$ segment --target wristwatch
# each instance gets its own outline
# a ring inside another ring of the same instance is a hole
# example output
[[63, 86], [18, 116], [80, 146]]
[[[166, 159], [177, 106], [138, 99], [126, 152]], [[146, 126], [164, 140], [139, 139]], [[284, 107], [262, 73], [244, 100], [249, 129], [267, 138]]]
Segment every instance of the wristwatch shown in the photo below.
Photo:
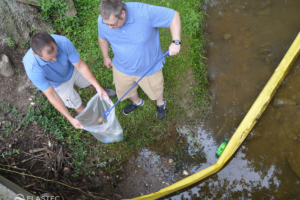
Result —
[[178, 40], [173, 40], [172, 42], [176, 44], [174, 45], [180, 45], [182, 43]]

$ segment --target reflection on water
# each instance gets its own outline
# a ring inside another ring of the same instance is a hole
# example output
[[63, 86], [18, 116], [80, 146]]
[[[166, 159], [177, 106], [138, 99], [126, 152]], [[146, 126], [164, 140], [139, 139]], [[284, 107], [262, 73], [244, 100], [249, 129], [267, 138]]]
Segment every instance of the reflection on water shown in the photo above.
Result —
[[[207, 136], [201, 142], [205, 147], [204, 151], [211, 158], [205, 163], [190, 171], [193, 173], [201, 170], [217, 162], [214, 154], [217, 147], [225, 138], [230, 139], [243, 118], [271, 76], [300, 30], [300, 0], [226, 0], [222, 1], [216, 0], [208, 0], [207, 38], [209, 46], [208, 53], [208, 74], [210, 82], [210, 86], [214, 99], [212, 117], [202, 125], [198, 127], [196, 138]], [[166, 198], [175, 199], [298, 199], [300, 195], [300, 176], [300, 147], [300, 86], [300, 59], [298, 59], [276, 94], [274, 98], [285, 98], [297, 104], [278, 107], [274, 105], [272, 101], [242, 146], [225, 167], [219, 172], [180, 193]]]

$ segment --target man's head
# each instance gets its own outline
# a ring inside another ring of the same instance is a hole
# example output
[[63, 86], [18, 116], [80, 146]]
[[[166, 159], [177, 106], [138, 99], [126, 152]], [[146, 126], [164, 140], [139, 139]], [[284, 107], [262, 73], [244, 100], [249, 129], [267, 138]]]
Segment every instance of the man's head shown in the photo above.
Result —
[[54, 39], [49, 34], [44, 32], [40, 32], [31, 37], [30, 41], [30, 45], [33, 51], [33, 55], [34, 54], [38, 56], [45, 61], [53, 62], [56, 61], [57, 49], [56, 43]]
[[102, 0], [101, 4], [100, 5], [100, 12], [102, 19], [102, 23], [103, 23], [109, 26], [109, 28], [114, 29], [116, 29], [121, 27], [124, 25], [126, 18], [126, 5], [120, 0]]

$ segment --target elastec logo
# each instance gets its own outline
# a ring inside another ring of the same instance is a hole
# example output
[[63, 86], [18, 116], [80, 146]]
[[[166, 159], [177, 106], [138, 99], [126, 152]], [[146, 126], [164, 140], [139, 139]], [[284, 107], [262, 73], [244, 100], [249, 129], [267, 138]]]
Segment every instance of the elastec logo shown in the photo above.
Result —
[[35, 197], [34, 199], [34, 196], [27, 196], [27, 198], [23, 197], [25, 196], [21, 194], [17, 194], [17, 196], [13, 199], [16, 200], [60, 200], [60, 197], [58, 196], [51, 196]]
[[25, 197], [21, 194], [17, 194], [17, 197], [14, 198], [14, 200], [25, 200]]

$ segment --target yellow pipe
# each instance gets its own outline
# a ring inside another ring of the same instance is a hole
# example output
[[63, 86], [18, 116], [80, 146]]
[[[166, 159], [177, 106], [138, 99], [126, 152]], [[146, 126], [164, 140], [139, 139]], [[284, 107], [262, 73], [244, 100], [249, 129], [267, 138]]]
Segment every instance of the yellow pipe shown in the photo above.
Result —
[[300, 52], [300, 32], [288, 51], [266, 85], [254, 103], [241, 123], [233, 135], [224, 151], [221, 156], [218, 160], [217, 163], [184, 179], [154, 193], [134, 198], [134, 200], [141, 200], [156, 199], [165, 196], [195, 183], [215, 173], [220, 170], [236, 151], [247, 136], [262, 114], [266, 108], [291, 67], [298, 56]]

